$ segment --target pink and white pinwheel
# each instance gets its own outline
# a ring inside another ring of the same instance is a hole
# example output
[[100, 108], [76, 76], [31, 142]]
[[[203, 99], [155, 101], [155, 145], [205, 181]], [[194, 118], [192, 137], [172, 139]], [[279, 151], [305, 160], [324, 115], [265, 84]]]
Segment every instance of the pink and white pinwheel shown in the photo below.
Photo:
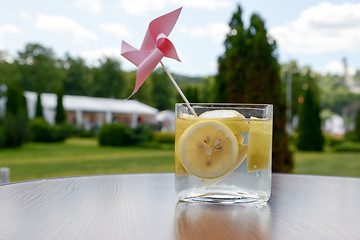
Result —
[[171, 41], [168, 38], [168, 37], [174, 26], [181, 12], [182, 8], [176, 10], [164, 15], [157, 18], [150, 23], [142, 44], [140, 50], [133, 47], [127, 43], [123, 41], [122, 44], [121, 55], [123, 56], [138, 67], [136, 78], [135, 88], [129, 98], [138, 91], [140, 87], [149, 76], [163, 57], [167, 57], [180, 61], [175, 48]]

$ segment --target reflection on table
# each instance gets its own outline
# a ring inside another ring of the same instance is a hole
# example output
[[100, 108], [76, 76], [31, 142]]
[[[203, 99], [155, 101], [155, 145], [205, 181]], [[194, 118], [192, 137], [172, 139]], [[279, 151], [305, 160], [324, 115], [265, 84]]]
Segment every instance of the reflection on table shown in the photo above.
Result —
[[257, 206], [255, 205], [249, 205], [245, 206], [241, 205], [229, 205], [194, 203], [189, 203], [179, 202], [176, 207], [175, 216], [175, 234], [177, 240], [195, 240], [228, 239], [258, 239], [262, 240], [268, 238], [270, 220], [271, 216], [270, 207], [266, 204]]

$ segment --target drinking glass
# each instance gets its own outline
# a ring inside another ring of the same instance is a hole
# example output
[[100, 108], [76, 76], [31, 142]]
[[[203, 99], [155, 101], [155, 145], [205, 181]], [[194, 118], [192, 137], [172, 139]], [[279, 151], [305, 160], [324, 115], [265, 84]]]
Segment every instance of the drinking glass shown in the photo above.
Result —
[[273, 106], [268, 104], [211, 104], [205, 103], [188, 105], [180, 103], [175, 105], [176, 120], [175, 125], [175, 178], [176, 190], [179, 200], [187, 202], [243, 203], [263, 203], [269, 200], [271, 190], [272, 135], [273, 121]]

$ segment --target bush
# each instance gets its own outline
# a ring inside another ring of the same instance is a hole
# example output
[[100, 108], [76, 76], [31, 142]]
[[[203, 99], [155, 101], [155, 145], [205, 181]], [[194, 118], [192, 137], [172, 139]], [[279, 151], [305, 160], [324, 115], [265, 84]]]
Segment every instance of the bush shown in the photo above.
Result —
[[356, 132], [355, 133], [355, 129], [354, 131], [350, 131], [346, 133], [344, 137], [346, 141], [351, 141], [355, 142], [360, 141], [360, 140]]
[[134, 134], [134, 144], [140, 144], [142, 143], [151, 141], [153, 138], [154, 133], [153, 132], [152, 128], [149, 126], [144, 125], [140, 125], [133, 130]]
[[343, 144], [337, 145], [332, 148], [333, 151], [340, 152], [360, 152], [360, 143], [354, 142], [344, 142]]
[[109, 146], [120, 146], [139, 145], [150, 142], [153, 137], [153, 132], [149, 126], [141, 125], [134, 129], [132, 129], [123, 123], [114, 123], [110, 124], [103, 125], [98, 134], [98, 140], [100, 145]]
[[126, 125], [122, 123], [111, 123], [113, 124], [108, 124], [101, 126], [103, 127], [99, 130], [98, 139], [100, 145], [107, 146], [126, 146], [134, 144], [135, 140], [135, 135], [132, 129]]
[[92, 129], [88, 131], [82, 128], [79, 128], [75, 126], [74, 125], [72, 131], [71, 135], [75, 137], [86, 138], [92, 138], [96, 136], [96, 131], [93, 129]]
[[61, 123], [63, 124], [56, 124], [53, 126], [51, 128], [52, 141], [55, 142], [61, 142], [63, 141], [72, 135], [72, 127], [69, 125], [65, 123]]
[[29, 140], [30, 136], [29, 125], [27, 117], [25, 114], [20, 112], [15, 114], [8, 112], [7, 111], [4, 121], [4, 129], [5, 143], [5, 147], [18, 147]]
[[155, 142], [162, 143], [174, 143], [175, 141], [175, 134], [173, 133], [157, 132], [154, 135], [153, 139]]
[[32, 141], [37, 142], [50, 142], [52, 141], [51, 132], [51, 128], [49, 124], [47, 123], [45, 119], [41, 118], [36, 118], [32, 120], [31, 120], [30, 124], [31, 128], [31, 133]]
[[336, 137], [331, 135], [325, 134], [324, 133], [324, 137], [326, 145], [330, 147], [333, 147], [344, 143], [344, 138], [340, 137]]
[[72, 135], [73, 129], [74, 128], [70, 125], [66, 124], [55, 124], [54, 126], [50, 126], [46, 121], [45, 119], [41, 118], [36, 118], [31, 121], [31, 129], [32, 141], [37, 142], [59, 142], [63, 141], [67, 138]]

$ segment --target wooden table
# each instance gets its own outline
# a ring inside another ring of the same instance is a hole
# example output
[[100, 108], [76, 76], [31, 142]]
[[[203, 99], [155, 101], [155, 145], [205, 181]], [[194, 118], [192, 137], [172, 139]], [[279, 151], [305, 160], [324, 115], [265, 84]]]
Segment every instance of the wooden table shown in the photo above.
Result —
[[289, 239], [360, 239], [360, 178], [353, 178], [273, 174], [272, 195], [268, 204], [261, 206], [239, 205], [219, 205], [177, 202], [174, 187], [174, 174], [161, 174], [107, 175], [39, 180], [8, 184], [0, 186], [0, 240], [34, 239], [39, 240], [74, 239], [78, 240], [105, 239], [188, 239]]

